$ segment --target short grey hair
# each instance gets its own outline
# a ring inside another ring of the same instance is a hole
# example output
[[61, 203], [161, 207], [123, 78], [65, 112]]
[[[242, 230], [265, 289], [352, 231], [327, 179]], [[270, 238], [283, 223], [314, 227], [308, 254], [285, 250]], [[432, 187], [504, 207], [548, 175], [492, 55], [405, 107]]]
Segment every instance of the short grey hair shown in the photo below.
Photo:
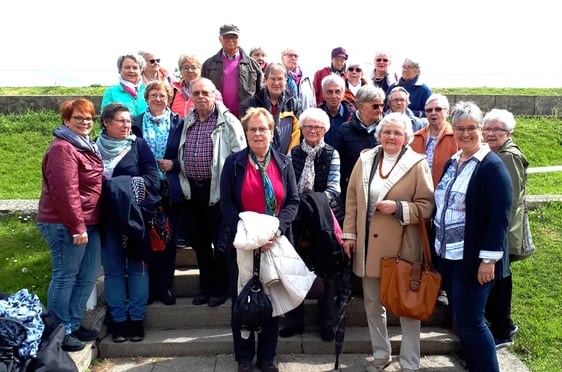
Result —
[[439, 106], [447, 110], [450, 108], [448, 98], [442, 94], [434, 93], [436, 94], [432, 94], [426, 101], [425, 106], [426, 108], [430, 103], [434, 101], [438, 101]]
[[404, 87], [400, 86], [395, 86], [390, 92], [388, 96], [389, 100], [392, 100], [392, 95], [395, 93], [400, 92], [405, 94], [407, 103], [408, 105], [410, 102], [410, 98], [409, 100], [410, 95], [409, 93]]
[[488, 123], [497, 121], [503, 125], [505, 130], [512, 134], [515, 127], [516, 123], [514, 116], [510, 111], [503, 109], [493, 109], [488, 113], [486, 114], [483, 120], [483, 126], [486, 126]]
[[331, 73], [322, 79], [321, 86], [322, 84], [322, 91], [324, 91], [327, 85], [332, 84], [338, 84], [342, 91], [343, 92], [345, 92], [345, 82], [343, 78], [337, 74], [333, 73]]
[[385, 97], [384, 90], [379, 87], [372, 85], [362, 85], [357, 92], [356, 97], [355, 95], [356, 100], [355, 104], [357, 107], [360, 103], [371, 102], [378, 99], [382, 100], [384, 103]]
[[410, 119], [407, 115], [401, 113], [395, 112], [384, 116], [382, 120], [377, 124], [375, 134], [377, 141], [380, 142], [380, 139], [383, 128], [386, 126], [397, 123], [401, 123], [403, 127], [406, 138], [405, 145], [410, 144], [413, 140], [414, 134], [412, 128], [412, 123]]
[[131, 54], [127, 54], [119, 56], [117, 61], [118, 71], [120, 74], [122, 67], [123, 63], [125, 59], [131, 59], [135, 61], [139, 66], [139, 68], [141, 72], [145, 70], [146, 66], [146, 62], [144, 58], [140, 55], [135, 53], [129, 53]]
[[456, 103], [453, 107], [451, 111], [451, 123], [454, 128], [459, 121], [466, 120], [470, 120], [474, 121], [478, 128], [482, 126], [482, 113], [480, 109], [474, 102], [468, 101], [461, 101]]
[[314, 107], [310, 107], [302, 112], [299, 118], [299, 129], [309, 121], [316, 121], [321, 122], [324, 126], [326, 133], [330, 128], [330, 120], [328, 114], [323, 110], [319, 108]]
[[419, 62], [417, 62], [411, 59], [411, 58], [407, 58], [403, 61], [402, 66], [407, 65], [411, 65], [415, 66], [416, 70], [419, 72], [421, 71]]

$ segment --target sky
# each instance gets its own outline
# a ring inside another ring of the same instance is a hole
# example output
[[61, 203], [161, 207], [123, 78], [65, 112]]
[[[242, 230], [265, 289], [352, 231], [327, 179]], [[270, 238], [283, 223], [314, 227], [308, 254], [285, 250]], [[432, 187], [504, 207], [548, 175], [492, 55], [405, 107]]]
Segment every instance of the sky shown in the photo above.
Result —
[[306, 74], [313, 75], [316, 70], [329, 65], [331, 49], [341, 46], [347, 50], [350, 61], [361, 63], [366, 71], [372, 71], [375, 52], [381, 50], [392, 54], [391, 70], [399, 74], [402, 61], [407, 57], [420, 62], [422, 79], [431, 87], [540, 87], [549, 88], [562, 86], [559, 14], [552, 0], [536, 0], [532, 2], [495, 0], [449, 1], [443, 0], [355, 1], [334, 6], [319, 0], [271, 2], [250, 0], [178, 1], [163, 0], [155, 1], [140, 0], [132, 1], [106, 0], [89, 1], [51, 0], [8, 1], [3, 6], [3, 20], [0, 25], [4, 58], [0, 58], [0, 86], [87, 86], [92, 84], [111, 85], [118, 83], [117, 59], [119, 55], [146, 50], [159, 56], [164, 67], [173, 70], [181, 53], [195, 54], [203, 61], [220, 50], [219, 29], [222, 24], [236, 24], [241, 30], [240, 45], [247, 53], [252, 47], [262, 46], [268, 54], [268, 61], [280, 61], [280, 52], [285, 47], [292, 47], [300, 55], [299, 63]]

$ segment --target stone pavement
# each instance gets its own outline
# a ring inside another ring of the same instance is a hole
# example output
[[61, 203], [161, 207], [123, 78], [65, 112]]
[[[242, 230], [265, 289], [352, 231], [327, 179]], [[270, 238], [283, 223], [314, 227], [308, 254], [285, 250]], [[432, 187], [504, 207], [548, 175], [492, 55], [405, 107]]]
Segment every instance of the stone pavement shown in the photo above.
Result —
[[[236, 371], [237, 365], [232, 354], [200, 357], [152, 358], [135, 358], [102, 360], [90, 366], [89, 372], [161, 372], [184, 371], [211, 372]], [[335, 355], [313, 354], [283, 354], [278, 356], [278, 362], [280, 372], [309, 372], [334, 371]], [[457, 357], [453, 355], [434, 355], [421, 358], [420, 372], [451, 372], [466, 371]], [[339, 371], [352, 372], [364, 371], [372, 359], [371, 355], [359, 354], [341, 354], [340, 359]], [[505, 348], [498, 351], [498, 356], [501, 372], [529, 372], [528, 368], [508, 350]], [[391, 372], [396, 372], [401, 370], [399, 365], [398, 356], [394, 356], [391, 365], [384, 371]], [[256, 367], [254, 371], [260, 371]]]

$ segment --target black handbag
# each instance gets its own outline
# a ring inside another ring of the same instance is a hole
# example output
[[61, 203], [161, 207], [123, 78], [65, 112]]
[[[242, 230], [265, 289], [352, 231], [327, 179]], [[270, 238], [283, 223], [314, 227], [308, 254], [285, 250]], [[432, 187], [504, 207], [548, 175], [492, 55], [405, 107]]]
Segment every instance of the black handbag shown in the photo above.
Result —
[[235, 323], [240, 325], [241, 331], [252, 332], [261, 332], [266, 320], [272, 317], [272, 305], [268, 297], [264, 291], [263, 287], [259, 279], [260, 263], [260, 248], [254, 250], [253, 272], [253, 276], [246, 284], [235, 301], [233, 309], [233, 319]]

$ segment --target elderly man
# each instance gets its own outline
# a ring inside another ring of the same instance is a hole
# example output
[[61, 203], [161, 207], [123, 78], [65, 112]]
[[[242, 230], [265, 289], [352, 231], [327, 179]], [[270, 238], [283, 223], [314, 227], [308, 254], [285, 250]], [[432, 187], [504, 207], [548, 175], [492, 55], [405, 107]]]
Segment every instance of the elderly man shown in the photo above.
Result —
[[185, 117], [185, 122], [180, 141], [178, 154], [181, 170], [179, 175], [181, 188], [186, 200], [186, 233], [196, 254], [200, 273], [199, 294], [193, 298], [193, 305], [207, 304], [212, 307], [220, 305], [225, 302], [228, 294], [228, 278], [224, 252], [217, 251], [221, 221], [219, 184], [222, 167], [227, 156], [246, 147], [245, 135], [241, 123], [221, 102], [215, 102], [216, 86], [207, 78], [198, 78], [191, 82], [190, 89], [195, 108]]
[[408, 107], [410, 103], [409, 96], [410, 96], [408, 92], [405, 88], [400, 86], [396, 86], [391, 90], [387, 99], [388, 107], [389, 108], [385, 111], [385, 115], [394, 112], [398, 112], [406, 115], [410, 118], [412, 125], [412, 129], [414, 133], [424, 126], [422, 123], [413, 113]]
[[331, 74], [336, 74], [342, 77], [345, 76], [346, 70], [346, 62], [348, 58], [348, 55], [346, 51], [343, 47], [337, 47], [332, 50], [331, 55], [331, 65], [323, 68], [317, 71], [314, 76], [313, 85], [315, 92], [317, 105], [321, 105], [324, 99], [322, 89], [322, 82], [325, 77]]
[[258, 62], [249, 56], [243, 49], [238, 46], [239, 42], [240, 31], [237, 26], [231, 24], [220, 27], [220, 33], [219, 40], [223, 48], [217, 54], [207, 59], [203, 64], [200, 76], [210, 79], [222, 94], [224, 105], [238, 118], [243, 114], [242, 105], [245, 100], [259, 91], [263, 82], [263, 75], [262, 70]]
[[390, 92], [395, 86], [401, 86], [405, 88], [410, 95], [410, 103], [408, 107], [410, 108], [415, 116], [419, 118], [425, 118], [426, 115], [424, 110], [424, 106], [427, 100], [432, 93], [431, 89], [420, 79], [420, 64], [410, 58], [406, 58], [402, 65], [402, 76], [397, 83], [392, 84], [387, 92], [386, 91], [388, 97]]
[[356, 109], [353, 105], [348, 102], [343, 100], [345, 91], [345, 82], [343, 78], [336, 74], [330, 74], [322, 79], [322, 90], [324, 98], [324, 102], [319, 107], [327, 113], [330, 119], [330, 128], [326, 133], [324, 139], [325, 142], [333, 146], [333, 138], [340, 125], [350, 120]]

